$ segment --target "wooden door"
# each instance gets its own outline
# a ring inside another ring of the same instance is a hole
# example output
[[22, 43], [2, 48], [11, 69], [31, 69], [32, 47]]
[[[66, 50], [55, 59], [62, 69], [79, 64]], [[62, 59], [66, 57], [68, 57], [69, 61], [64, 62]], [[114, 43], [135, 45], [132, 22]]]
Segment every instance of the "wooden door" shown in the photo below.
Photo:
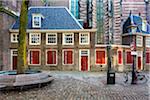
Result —
[[88, 56], [81, 56], [81, 71], [88, 71]]
[[13, 70], [16, 70], [17, 68], [17, 56], [13, 56]]

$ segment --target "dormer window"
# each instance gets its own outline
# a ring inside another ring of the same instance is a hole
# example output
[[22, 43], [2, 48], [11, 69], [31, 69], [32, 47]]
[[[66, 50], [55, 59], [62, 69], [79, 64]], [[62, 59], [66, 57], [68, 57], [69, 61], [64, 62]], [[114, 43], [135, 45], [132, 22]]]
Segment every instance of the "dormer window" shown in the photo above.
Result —
[[42, 18], [41, 14], [33, 14], [32, 17], [32, 27], [35, 28], [40, 28], [41, 26], [41, 18]]

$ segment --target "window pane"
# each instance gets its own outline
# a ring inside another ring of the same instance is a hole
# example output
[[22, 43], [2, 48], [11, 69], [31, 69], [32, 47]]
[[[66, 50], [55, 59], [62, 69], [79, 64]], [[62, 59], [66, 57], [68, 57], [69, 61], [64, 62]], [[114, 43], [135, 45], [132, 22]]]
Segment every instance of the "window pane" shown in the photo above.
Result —
[[48, 34], [48, 43], [56, 43], [56, 37], [57, 39], [56, 35], [57, 34]]

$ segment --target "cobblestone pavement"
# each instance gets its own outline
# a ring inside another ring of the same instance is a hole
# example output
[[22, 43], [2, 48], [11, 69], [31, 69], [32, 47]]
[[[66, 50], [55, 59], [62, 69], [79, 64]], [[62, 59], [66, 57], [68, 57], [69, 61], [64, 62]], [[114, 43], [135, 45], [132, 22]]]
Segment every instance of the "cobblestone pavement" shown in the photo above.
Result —
[[116, 84], [114, 85], [106, 85], [106, 73], [86, 72], [58, 72], [54, 71], [52, 72], [47, 72], [49, 73], [55, 77], [55, 80], [50, 84], [42, 88], [37, 88], [31, 89], [27, 91], [20, 91], [22, 92], [16, 91], [12, 91], [0, 92], [0, 100], [150, 100], [150, 82], [147, 82], [147, 84], [137, 85], [124, 84], [122, 74], [118, 73], [116, 75]]

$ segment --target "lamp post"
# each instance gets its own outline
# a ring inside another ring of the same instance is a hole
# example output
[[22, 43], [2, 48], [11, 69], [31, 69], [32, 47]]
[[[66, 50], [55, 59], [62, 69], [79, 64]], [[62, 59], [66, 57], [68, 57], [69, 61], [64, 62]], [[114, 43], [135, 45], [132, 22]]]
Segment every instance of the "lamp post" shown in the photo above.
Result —
[[136, 43], [134, 39], [133, 40], [131, 44], [131, 54], [133, 57], [132, 71], [132, 79], [131, 84], [136, 84], [136, 75], [135, 71], [136, 65], [136, 54], [137, 56], [136, 47]]

